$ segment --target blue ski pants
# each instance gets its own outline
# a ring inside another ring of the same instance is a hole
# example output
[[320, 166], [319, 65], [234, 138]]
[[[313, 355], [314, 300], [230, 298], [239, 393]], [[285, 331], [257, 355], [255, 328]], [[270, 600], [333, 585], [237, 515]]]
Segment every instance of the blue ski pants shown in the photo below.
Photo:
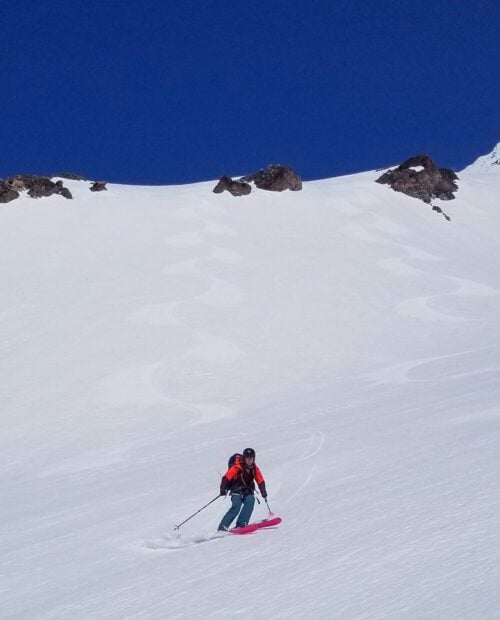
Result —
[[230, 526], [234, 519], [238, 516], [236, 524], [236, 527], [240, 527], [249, 523], [253, 510], [255, 502], [255, 498], [253, 494], [241, 496], [243, 495], [233, 494], [235, 495], [231, 495], [231, 506], [220, 522], [218, 529], [221, 530], [229, 529]]

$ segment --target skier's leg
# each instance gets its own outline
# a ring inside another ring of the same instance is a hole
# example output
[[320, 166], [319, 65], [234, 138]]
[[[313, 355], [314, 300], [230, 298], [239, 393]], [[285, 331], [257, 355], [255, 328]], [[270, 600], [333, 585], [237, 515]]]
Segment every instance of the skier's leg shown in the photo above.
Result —
[[218, 530], [220, 531], [229, 529], [229, 527], [238, 514], [240, 510], [242, 503], [242, 499], [240, 495], [235, 494], [231, 496], [232, 505], [222, 519], [219, 525]]
[[243, 497], [243, 506], [237, 520], [236, 527], [241, 527], [248, 524], [250, 520], [253, 510], [255, 502], [255, 498], [253, 494], [250, 494]]

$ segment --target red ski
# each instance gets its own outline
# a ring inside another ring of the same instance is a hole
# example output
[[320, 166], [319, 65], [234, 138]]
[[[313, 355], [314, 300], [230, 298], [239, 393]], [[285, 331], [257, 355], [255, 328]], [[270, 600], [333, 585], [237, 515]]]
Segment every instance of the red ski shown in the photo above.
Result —
[[259, 528], [254, 524], [248, 524], [250, 525], [230, 529], [229, 532], [232, 534], [242, 535], [251, 533], [257, 530]]
[[262, 520], [262, 521], [254, 523], [249, 526], [253, 526], [257, 529], [276, 526], [282, 522], [282, 519], [279, 517], [275, 517], [273, 514], [270, 518]]
[[258, 522], [249, 524], [249, 525], [237, 528], [234, 528], [230, 530], [231, 533], [240, 535], [247, 534], [257, 531], [258, 529], [275, 526], [281, 523], [282, 519], [279, 517], [274, 517], [267, 519]]

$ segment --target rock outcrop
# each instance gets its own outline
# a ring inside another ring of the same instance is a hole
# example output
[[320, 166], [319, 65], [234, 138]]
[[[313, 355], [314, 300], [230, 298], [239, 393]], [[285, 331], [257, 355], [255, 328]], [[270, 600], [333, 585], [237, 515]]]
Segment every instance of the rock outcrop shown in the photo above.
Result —
[[7, 203], [18, 198], [20, 193], [6, 180], [0, 180], [0, 203]]
[[89, 187], [90, 191], [94, 192], [107, 191], [107, 182], [99, 181], [94, 181], [90, 188]]
[[280, 192], [285, 190], [298, 191], [302, 190], [302, 180], [291, 168], [285, 167], [278, 164], [271, 164], [266, 169], [262, 169], [256, 173], [242, 177], [240, 181], [249, 183], [253, 182], [257, 188], [270, 191], [276, 191]]
[[266, 169], [262, 169], [255, 173], [244, 176], [237, 180], [234, 180], [227, 176], [221, 177], [218, 184], [214, 189], [214, 193], [221, 193], [226, 190], [235, 196], [247, 195], [251, 193], [251, 187], [250, 183], [254, 183], [257, 188], [270, 191], [276, 191], [280, 192], [285, 190], [298, 191], [302, 189], [302, 180], [291, 168], [285, 167], [278, 164], [271, 164]]
[[437, 168], [431, 158], [426, 155], [417, 155], [404, 162], [396, 168], [387, 171], [377, 179], [376, 183], [387, 184], [394, 190], [422, 200], [426, 203], [430, 203], [432, 199], [451, 200], [455, 198], [454, 194], [458, 189], [456, 182], [458, 178], [454, 170], [443, 168]]
[[0, 202], [6, 203], [19, 197], [21, 191], [27, 191], [28, 195], [33, 198], [45, 197], [57, 194], [62, 196], [68, 199], [72, 199], [72, 195], [68, 188], [64, 187], [63, 181], [59, 180], [55, 182], [47, 177], [32, 175], [18, 175], [0, 180]]
[[46, 177], [26, 176], [21, 179], [27, 192], [30, 197], [35, 198], [47, 197], [56, 194], [61, 195], [68, 199], [73, 198], [69, 190], [63, 186], [63, 181], [59, 180], [55, 182]]
[[247, 195], [251, 193], [251, 186], [247, 183], [240, 180], [234, 180], [227, 176], [222, 176], [216, 186], [213, 190], [214, 193], [221, 193], [227, 190], [234, 196], [240, 196]]

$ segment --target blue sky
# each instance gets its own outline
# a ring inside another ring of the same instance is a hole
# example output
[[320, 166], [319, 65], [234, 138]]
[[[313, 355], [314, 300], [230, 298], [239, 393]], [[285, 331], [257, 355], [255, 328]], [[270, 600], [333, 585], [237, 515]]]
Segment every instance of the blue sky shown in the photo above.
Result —
[[46, 173], [65, 170], [115, 182], [165, 184], [213, 179], [224, 174], [246, 174], [273, 162], [293, 166], [304, 179], [323, 178], [391, 165], [419, 152], [429, 153], [440, 165], [460, 169], [500, 141], [500, 2], [482, 0], [373, 2], [268, 0], [264, 2], [82, 0], [0, 1], [2, 32], [0, 43], [2, 146], [0, 153], [0, 177], [22, 172]]

